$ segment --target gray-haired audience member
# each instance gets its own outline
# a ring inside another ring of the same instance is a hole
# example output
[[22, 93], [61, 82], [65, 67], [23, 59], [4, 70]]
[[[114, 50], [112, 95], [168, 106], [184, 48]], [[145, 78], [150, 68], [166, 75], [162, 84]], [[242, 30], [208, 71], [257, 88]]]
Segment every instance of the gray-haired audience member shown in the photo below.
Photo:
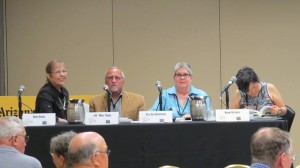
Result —
[[72, 131], [68, 131], [58, 135], [52, 138], [50, 142], [50, 153], [52, 157], [53, 161], [54, 165], [55, 163], [56, 168], [72, 168], [71, 163], [69, 159], [68, 152], [68, 147], [71, 140], [77, 133], [76, 133]]
[[22, 120], [14, 116], [5, 116], [7, 117], [0, 118], [0, 168], [21, 168], [19, 167], [26, 168], [42, 168], [40, 161], [33, 157], [24, 154], [26, 145], [30, 137], [26, 135], [26, 131], [23, 125]]
[[290, 136], [289, 133], [274, 127], [266, 127], [260, 129], [252, 136], [251, 141], [251, 151], [252, 163], [251, 168], [290, 168], [295, 158], [293, 154], [293, 149]]
[[74, 168], [90, 167], [97, 168], [108, 168], [108, 156], [110, 152], [103, 137], [97, 133], [95, 132], [84, 132], [78, 134], [71, 140], [68, 151], [70, 160]]

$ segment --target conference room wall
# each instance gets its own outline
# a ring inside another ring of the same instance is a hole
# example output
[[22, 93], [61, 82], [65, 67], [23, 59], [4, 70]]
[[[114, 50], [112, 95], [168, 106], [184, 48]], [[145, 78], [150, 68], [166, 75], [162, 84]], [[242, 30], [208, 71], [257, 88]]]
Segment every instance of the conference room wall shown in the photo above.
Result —
[[[230, 0], [226, 1], [212, 0], [208, 1], [200, 0], [191, 0], [187, 1], [177, 0], [91, 0], [87, 1], [77, 0], [10, 0], [6, 2], [6, 42], [8, 85], [8, 95], [15, 95], [20, 84], [24, 84], [27, 88], [23, 95], [36, 95], [39, 89], [45, 81], [44, 69], [47, 62], [55, 57], [65, 61], [69, 71], [66, 86], [72, 95], [88, 95], [102, 93], [105, 70], [112, 65], [118, 66], [124, 70], [126, 75], [125, 90], [139, 93], [145, 96], [147, 107], [151, 106], [158, 94], [157, 90], [154, 85], [156, 80], [161, 80], [164, 89], [173, 85], [173, 70], [174, 64], [180, 61], [185, 61], [191, 64], [194, 73], [193, 82], [195, 86], [204, 90], [212, 97], [214, 108], [224, 108], [218, 98], [221, 89], [242, 65], [248, 65], [254, 68], [262, 80], [274, 83], [281, 92], [286, 104], [291, 105], [297, 112], [300, 107], [296, 98], [300, 91], [296, 89], [296, 84], [300, 82], [298, 77], [299, 49], [299, 10], [300, 2], [273, 0], [264, 1], [254, 0]], [[296, 142], [295, 151], [300, 151], [300, 137], [295, 128], [299, 128], [297, 115], [292, 130], [292, 134]], [[229, 93], [231, 97], [237, 86], [232, 86]]]

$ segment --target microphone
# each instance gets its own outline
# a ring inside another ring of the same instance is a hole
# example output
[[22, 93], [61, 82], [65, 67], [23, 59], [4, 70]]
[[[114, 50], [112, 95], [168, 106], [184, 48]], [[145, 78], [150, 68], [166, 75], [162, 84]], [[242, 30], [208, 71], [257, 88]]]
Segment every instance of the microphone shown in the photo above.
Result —
[[25, 90], [25, 86], [24, 85], [20, 85], [19, 88], [18, 93], [17, 91], [17, 96], [21, 96], [22, 92]]
[[104, 90], [110, 94], [111, 95], [112, 94], [110, 90], [109, 91], [109, 87], [105, 84], [103, 87], [103, 91]]
[[159, 92], [162, 92], [162, 88], [161, 83], [160, 81], [156, 81], [155, 87], [156, 86], [158, 88]]
[[222, 97], [221, 96], [224, 92], [228, 90], [228, 88], [238, 79], [234, 76], [232, 76], [231, 79], [227, 84], [222, 91], [220, 95], [220, 100]]
[[111, 112], [111, 98], [112, 94], [110, 90], [109, 91], [109, 87], [105, 84], [103, 87], [103, 91], [104, 90], [108, 93], [107, 102], [107, 106], [108, 112]]
[[155, 87], [156, 86], [158, 88], [159, 92], [159, 103], [158, 101], [159, 110], [162, 111], [162, 89], [161, 82], [160, 81], [156, 81]]

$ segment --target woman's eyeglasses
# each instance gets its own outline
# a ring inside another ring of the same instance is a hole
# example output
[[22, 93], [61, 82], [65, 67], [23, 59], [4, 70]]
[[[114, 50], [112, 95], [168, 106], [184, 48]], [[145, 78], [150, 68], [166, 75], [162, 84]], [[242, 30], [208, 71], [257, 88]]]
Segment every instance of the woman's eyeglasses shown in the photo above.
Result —
[[185, 78], [188, 78], [192, 75], [188, 74], [175, 74], [174, 76], [177, 78], [183, 78], [181, 77]]

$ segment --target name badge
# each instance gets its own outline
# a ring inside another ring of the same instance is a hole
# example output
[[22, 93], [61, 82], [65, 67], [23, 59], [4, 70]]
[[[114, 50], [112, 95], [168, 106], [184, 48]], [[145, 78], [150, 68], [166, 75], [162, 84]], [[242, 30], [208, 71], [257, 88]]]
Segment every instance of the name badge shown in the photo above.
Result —
[[119, 112], [87, 112], [85, 116], [85, 124], [88, 125], [103, 125], [114, 124], [118, 124], [119, 122]]
[[172, 123], [173, 121], [172, 115], [172, 111], [140, 111], [139, 114], [139, 122], [142, 123], [163, 123], [167, 122], [168, 123]]
[[249, 109], [216, 109], [216, 121], [248, 121], [250, 120]]
[[56, 123], [56, 117], [55, 113], [33, 113], [29, 114], [23, 114], [22, 116], [22, 120], [25, 126], [44, 126], [55, 125]]

